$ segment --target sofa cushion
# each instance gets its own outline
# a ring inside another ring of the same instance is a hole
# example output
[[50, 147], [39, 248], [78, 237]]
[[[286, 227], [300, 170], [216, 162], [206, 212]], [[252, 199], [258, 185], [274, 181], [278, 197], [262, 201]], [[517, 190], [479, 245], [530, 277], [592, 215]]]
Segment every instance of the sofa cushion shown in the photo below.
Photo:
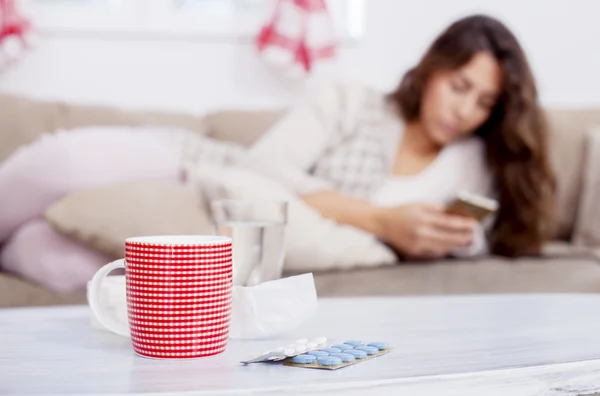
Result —
[[60, 125], [60, 121], [63, 111], [60, 105], [54, 102], [42, 102], [6, 95], [0, 95], [0, 131], [2, 138], [2, 144], [0, 144], [0, 162], [7, 158], [11, 153], [21, 146], [31, 142], [37, 138], [41, 133], [57, 129]]
[[284, 110], [257, 110], [253, 111], [245, 110], [235, 110], [222, 110], [207, 114], [205, 118], [207, 129], [207, 135], [216, 139], [227, 141], [234, 142], [247, 147], [256, 141], [276, 123], [279, 118], [284, 114]]
[[344, 297], [362, 295], [379, 296], [396, 295], [465, 294], [488, 293], [600, 293], [600, 266], [597, 261], [589, 259], [523, 259], [511, 261], [498, 258], [491, 258], [474, 261], [444, 261], [433, 263], [403, 263], [395, 266], [364, 270], [351, 270], [339, 272], [314, 273], [316, 286], [319, 297]]
[[104, 253], [111, 259], [124, 257], [124, 240], [129, 237], [151, 235], [200, 234], [213, 234], [213, 228], [204, 208], [205, 204], [199, 192], [175, 182], [163, 181], [144, 181], [134, 183], [118, 184], [86, 189], [69, 194], [51, 206], [45, 214], [46, 219], [60, 232], [94, 249]]
[[591, 125], [600, 124], [600, 109], [583, 109], [581, 110], [552, 110], [548, 112], [550, 127], [550, 159], [557, 178], [558, 192], [557, 208], [558, 212], [558, 227], [555, 237], [562, 239], [571, 239], [580, 202], [583, 183], [583, 173], [585, 157], [586, 134]]
[[42, 287], [23, 280], [14, 275], [2, 272], [0, 272], [0, 307], [42, 306], [82, 304], [86, 304], [86, 296], [84, 291], [71, 293], [59, 293], [50, 291]]
[[2, 144], [0, 144], [0, 163], [19, 147], [34, 140], [43, 133], [50, 132], [60, 129], [71, 129], [76, 127], [109, 125], [132, 126], [150, 125], [155, 126], [165, 126], [185, 129], [201, 133], [205, 133], [205, 126], [203, 117], [192, 115], [153, 111], [129, 110], [114, 108], [106, 106], [78, 105], [55, 101], [45, 101], [5, 94], [0, 96], [0, 132], [2, 136]]
[[588, 131], [588, 135], [583, 175], [583, 182], [577, 222], [574, 229], [573, 241], [577, 246], [600, 247], [600, 123], [597, 127], [592, 128]]

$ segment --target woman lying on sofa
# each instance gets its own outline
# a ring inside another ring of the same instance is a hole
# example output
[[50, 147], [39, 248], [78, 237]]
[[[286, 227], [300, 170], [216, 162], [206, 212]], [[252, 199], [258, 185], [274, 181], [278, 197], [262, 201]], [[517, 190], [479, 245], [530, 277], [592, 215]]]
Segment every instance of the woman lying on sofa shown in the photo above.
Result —
[[[434, 41], [415, 67], [407, 72], [396, 89], [385, 94], [354, 83], [332, 83], [297, 105], [264, 136], [248, 150], [203, 139], [196, 140], [196, 146], [185, 144], [189, 156], [220, 152], [214, 160], [250, 167], [284, 184], [324, 217], [367, 231], [386, 243], [401, 255], [423, 259], [491, 253], [509, 256], [536, 253], [551, 231], [555, 184], [548, 162], [546, 129], [532, 73], [522, 49], [514, 36], [501, 22], [487, 16], [472, 16], [454, 22]], [[41, 218], [45, 209], [63, 195], [73, 190], [111, 183], [151, 178], [178, 179], [181, 174], [182, 141], [163, 131], [149, 129], [147, 134], [125, 129], [84, 128], [80, 130], [47, 135], [17, 152], [0, 167], [0, 241], [5, 243], [3, 262], [11, 267], [15, 265], [12, 253], [32, 233], [47, 234], [48, 240], [59, 238]], [[460, 190], [497, 198], [500, 209], [485, 226], [465, 217], [446, 214], [443, 205], [453, 199]], [[81, 278], [67, 285], [48, 282], [48, 275], [39, 280], [61, 289], [80, 287], [105, 260], [97, 257], [86, 261], [88, 269], [79, 269]], [[113, 147], [108, 167], [100, 147]], [[48, 249], [63, 249], [68, 242], [63, 239], [60, 243], [48, 243]], [[39, 150], [45, 145], [54, 149]]]

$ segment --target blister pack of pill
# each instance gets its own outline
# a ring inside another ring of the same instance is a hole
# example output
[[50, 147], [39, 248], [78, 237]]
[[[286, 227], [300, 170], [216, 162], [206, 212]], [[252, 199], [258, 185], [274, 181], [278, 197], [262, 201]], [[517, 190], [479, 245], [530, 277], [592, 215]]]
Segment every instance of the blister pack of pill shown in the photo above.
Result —
[[389, 353], [391, 349], [387, 343], [381, 342], [376, 342], [366, 343], [362, 341], [353, 340], [335, 344], [328, 346], [326, 337], [319, 337], [312, 340], [306, 339], [302, 339], [298, 340], [294, 343], [279, 347], [271, 351], [266, 351], [257, 357], [240, 363], [246, 364], [266, 362], [279, 362], [283, 361], [286, 366], [332, 370], [345, 367], [366, 361]]
[[290, 361], [283, 363], [288, 366], [318, 369], [334, 370], [360, 363], [382, 356], [392, 351], [387, 343], [381, 342], [374, 342], [366, 343], [362, 341], [352, 340], [339, 344], [335, 344], [330, 347], [315, 350], [294, 356]]

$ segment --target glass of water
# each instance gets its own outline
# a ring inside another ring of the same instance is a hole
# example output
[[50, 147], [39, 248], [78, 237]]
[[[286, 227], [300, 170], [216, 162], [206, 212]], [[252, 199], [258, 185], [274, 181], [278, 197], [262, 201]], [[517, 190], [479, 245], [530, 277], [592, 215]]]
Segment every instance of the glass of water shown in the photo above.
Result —
[[280, 278], [283, 270], [285, 255], [285, 226], [287, 222], [288, 208], [287, 202], [262, 200], [216, 200], [211, 203], [212, 218], [218, 235], [231, 237], [233, 241], [233, 285], [251, 286]]

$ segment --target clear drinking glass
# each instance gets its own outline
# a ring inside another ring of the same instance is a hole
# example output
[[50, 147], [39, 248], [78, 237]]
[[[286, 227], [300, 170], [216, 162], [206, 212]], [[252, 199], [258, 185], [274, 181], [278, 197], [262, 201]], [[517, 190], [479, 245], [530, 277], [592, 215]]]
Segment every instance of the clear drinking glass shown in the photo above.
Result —
[[288, 206], [287, 202], [280, 201], [242, 200], [217, 200], [211, 202], [211, 212], [217, 235], [232, 237], [233, 243], [233, 285], [252, 286], [267, 281], [279, 279], [282, 273], [285, 256], [285, 225], [287, 224]]

